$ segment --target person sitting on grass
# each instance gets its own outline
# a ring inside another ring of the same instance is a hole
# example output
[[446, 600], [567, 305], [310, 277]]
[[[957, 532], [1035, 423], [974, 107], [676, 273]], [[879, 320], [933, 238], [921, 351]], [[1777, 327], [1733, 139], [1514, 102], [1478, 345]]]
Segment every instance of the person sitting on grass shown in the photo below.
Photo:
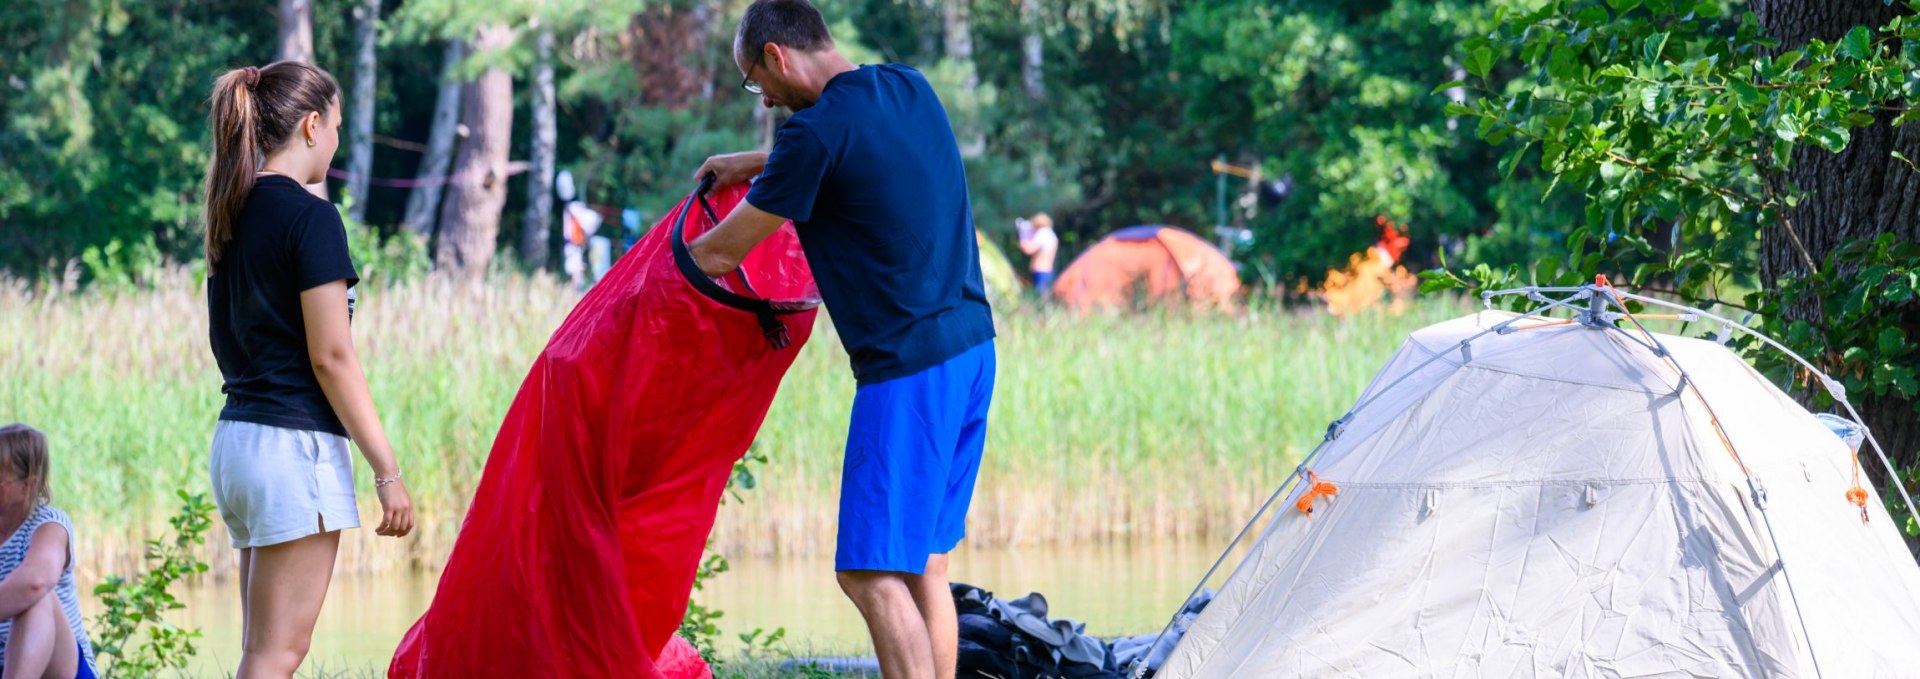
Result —
[[96, 676], [90, 640], [85, 631], [74, 581], [73, 527], [67, 514], [51, 506], [49, 453], [45, 435], [31, 427], [16, 423], [0, 427], [0, 532], [9, 536], [0, 546], [0, 657], [4, 657], [4, 678], [92, 679]]

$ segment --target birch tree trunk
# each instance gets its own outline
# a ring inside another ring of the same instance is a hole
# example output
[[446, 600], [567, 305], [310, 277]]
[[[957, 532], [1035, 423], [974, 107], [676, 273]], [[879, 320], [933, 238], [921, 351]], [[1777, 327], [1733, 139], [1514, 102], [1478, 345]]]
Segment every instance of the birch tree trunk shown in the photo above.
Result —
[[416, 185], [410, 192], [402, 226], [408, 231], [427, 238], [432, 238], [443, 187], [439, 180], [448, 173], [459, 122], [459, 108], [464, 85], [455, 77], [456, 69], [465, 56], [465, 43], [460, 40], [450, 40], [445, 47], [441, 79], [425, 154], [416, 173]]
[[378, 36], [377, 30], [382, 0], [365, 0], [355, 8], [357, 51], [354, 79], [351, 94], [349, 174], [347, 185], [350, 217], [357, 222], [364, 221], [372, 166], [377, 67], [376, 45]]
[[525, 263], [534, 270], [547, 267], [550, 246], [557, 136], [555, 83], [552, 57], [554, 38], [552, 31], [544, 27], [539, 30], [536, 40], [536, 60], [534, 66], [531, 112], [533, 123], [529, 161], [528, 202], [521, 242], [521, 255]]

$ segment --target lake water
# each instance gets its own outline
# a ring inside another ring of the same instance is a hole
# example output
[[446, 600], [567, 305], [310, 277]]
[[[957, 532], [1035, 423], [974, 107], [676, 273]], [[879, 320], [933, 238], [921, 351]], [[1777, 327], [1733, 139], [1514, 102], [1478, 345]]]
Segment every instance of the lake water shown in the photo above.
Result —
[[[975, 584], [1010, 599], [1034, 591], [1045, 593], [1054, 615], [1086, 622], [1088, 633], [1107, 637], [1158, 631], [1225, 544], [1221, 542], [1146, 543], [956, 551], [951, 568], [954, 579]], [[861, 618], [835, 585], [830, 556], [798, 559], [733, 559], [731, 571], [716, 577], [697, 599], [726, 613], [719, 623], [727, 639], [753, 628], [786, 628], [789, 651], [803, 655], [871, 654]], [[438, 574], [342, 575], [335, 578], [318, 626], [306, 669], [384, 669], [400, 637], [429, 605]], [[224, 677], [238, 664], [240, 620], [237, 588], [230, 580], [189, 587], [181, 599], [188, 607], [173, 616], [175, 624], [200, 628], [205, 636], [191, 676]]]

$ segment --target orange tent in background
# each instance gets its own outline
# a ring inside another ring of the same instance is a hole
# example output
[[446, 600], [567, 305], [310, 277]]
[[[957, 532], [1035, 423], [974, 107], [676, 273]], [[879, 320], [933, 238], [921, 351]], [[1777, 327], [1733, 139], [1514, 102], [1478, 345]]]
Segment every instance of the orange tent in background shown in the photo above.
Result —
[[1114, 232], [1077, 257], [1054, 282], [1053, 294], [1062, 305], [1075, 310], [1121, 309], [1153, 304], [1182, 304], [1196, 308], [1232, 310], [1240, 284], [1235, 267], [1227, 256], [1197, 235], [1172, 226], [1134, 226]]

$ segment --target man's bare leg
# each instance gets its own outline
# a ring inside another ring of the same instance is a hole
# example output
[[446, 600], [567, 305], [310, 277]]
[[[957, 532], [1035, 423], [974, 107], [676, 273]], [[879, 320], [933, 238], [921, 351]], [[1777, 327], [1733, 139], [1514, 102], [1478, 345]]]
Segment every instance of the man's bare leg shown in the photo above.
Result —
[[929, 556], [923, 575], [904, 575], [904, 577], [929, 634], [936, 679], [954, 679], [956, 673], [958, 632], [957, 617], [947, 575], [948, 554], [935, 554]]
[[916, 595], [909, 588], [906, 574], [880, 571], [842, 571], [837, 574], [840, 586], [860, 611], [867, 624], [880, 663], [883, 679], [935, 679], [939, 676], [952, 677], [952, 666], [949, 662], [947, 675], [936, 675], [934, 650], [931, 646], [927, 625], [916, 603]]

